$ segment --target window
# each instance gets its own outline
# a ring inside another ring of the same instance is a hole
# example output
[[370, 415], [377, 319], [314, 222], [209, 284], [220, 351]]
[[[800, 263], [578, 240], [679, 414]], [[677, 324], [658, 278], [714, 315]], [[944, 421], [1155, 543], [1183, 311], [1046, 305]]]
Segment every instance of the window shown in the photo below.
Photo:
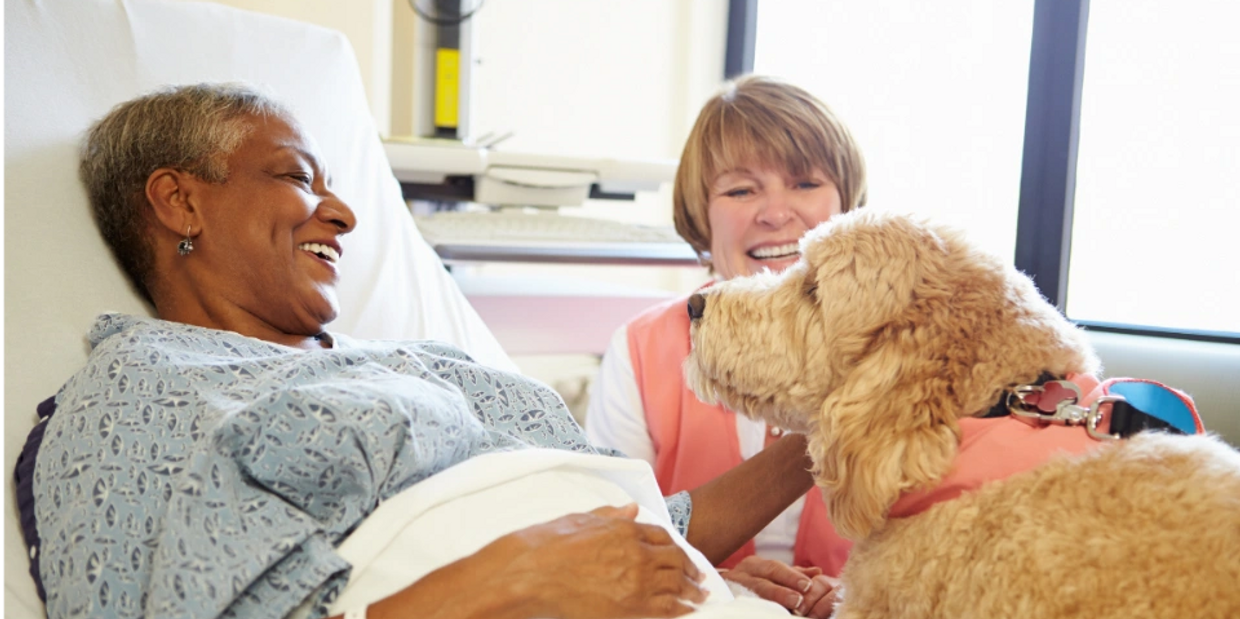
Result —
[[1228, 0], [1093, 0], [1089, 6], [1070, 267], [1068, 279], [1067, 313], [1075, 319], [1193, 330], [1240, 332], [1240, 204], [1240, 41], [1233, 30], [1240, 21], [1240, 6]]
[[[1240, 342], [1240, 244], [1232, 231], [1240, 221], [1240, 93], [1240, 44], [1227, 32], [1240, 16], [1240, 6], [1228, 0], [1195, 0], [1173, 3], [1157, 0], [885, 1], [811, 0], [731, 0], [754, 11], [752, 71], [785, 76], [823, 98], [853, 128], [871, 165], [871, 205], [925, 213], [963, 228], [986, 249], [1015, 260], [1071, 318], [1093, 326], [1118, 324]], [[1055, 170], [1048, 185], [1036, 171]], [[1030, 250], [1044, 254], [1030, 261]]]

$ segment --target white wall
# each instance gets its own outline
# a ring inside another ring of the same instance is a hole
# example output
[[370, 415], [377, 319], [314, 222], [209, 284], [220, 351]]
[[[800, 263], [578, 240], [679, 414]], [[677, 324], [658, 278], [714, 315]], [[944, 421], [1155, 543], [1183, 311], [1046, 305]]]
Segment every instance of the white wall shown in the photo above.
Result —
[[656, 0], [628, 0], [624, 2], [582, 2], [578, 0], [489, 0], [475, 18], [476, 56], [474, 121], [475, 133], [516, 131], [505, 146], [516, 150], [562, 152], [648, 158], [677, 156], [698, 105], [719, 85], [723, 64], [727, 3]]

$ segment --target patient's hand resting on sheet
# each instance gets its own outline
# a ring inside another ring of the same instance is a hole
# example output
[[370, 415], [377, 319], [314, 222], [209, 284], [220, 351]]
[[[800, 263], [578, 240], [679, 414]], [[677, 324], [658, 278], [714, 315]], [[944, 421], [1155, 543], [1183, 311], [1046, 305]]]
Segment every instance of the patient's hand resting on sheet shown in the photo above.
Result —
[[507, 565], [511, 571], [541, 574], [547, 581], [541, 588], [550, 606], [558, 610], [545, 616], [572, 616], [677, 615], [688, 608], [681, 600], [702, 602], [706, 594], [698, 585], [704, 577], [666, 531], [658, 526], [634, 522], [638, 512], [636, 503], [622, 508], [603, 507], [586, 514], [571, 515], [521, 531], [501, 547], [515, 546], [516, 557]]
[[[418, 617], [566, 617], [593, 618], [620, 617], [672, 617], [692, 612], [686, 602], [703, 602], [707, 594], [696, 584], [704, 577], [661, 527], [633, 522], [639, 510], [634, 504], [621, 508], [603, 507], [586, 514], [573, 514], [501, 537], [473, 555], [432, 573], [400, 593], [370, 607], [368, 618], [386, 618], [385, 608], [418, 609]], [[391, 617], [403, 616], [398, 609]]]

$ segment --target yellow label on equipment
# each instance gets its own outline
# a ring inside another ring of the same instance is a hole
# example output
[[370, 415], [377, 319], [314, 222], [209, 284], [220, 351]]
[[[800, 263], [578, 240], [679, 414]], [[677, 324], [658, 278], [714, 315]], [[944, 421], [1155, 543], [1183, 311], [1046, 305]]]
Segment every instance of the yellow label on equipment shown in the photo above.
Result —
[[434, 121], [436, 127], [456, 128], [458, 123], [459, 81], [459, 66], [460, 52], [456, 49], [441, 48], [436, 50], [435, 100]]

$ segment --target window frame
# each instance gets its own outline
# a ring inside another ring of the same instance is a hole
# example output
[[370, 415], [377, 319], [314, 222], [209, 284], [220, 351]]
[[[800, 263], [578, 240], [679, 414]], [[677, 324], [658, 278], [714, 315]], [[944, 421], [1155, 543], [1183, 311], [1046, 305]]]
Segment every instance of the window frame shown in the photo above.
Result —
[[[1065, 315], [1075, 193], [1080, 114], [1089, 8], [1089, 0], [1035, 0], [1014, 261], [1016, 268], [1030, 276], [1041, 293]], [[724, 79], [730, 79], [753, 72], [758, 0], [729, 0]], [[1087, 330], [1179, 339], [1240, 344], [1240, 334], [1203, 330], [1175, 329], [1104, 322], [1072, 320]]]

